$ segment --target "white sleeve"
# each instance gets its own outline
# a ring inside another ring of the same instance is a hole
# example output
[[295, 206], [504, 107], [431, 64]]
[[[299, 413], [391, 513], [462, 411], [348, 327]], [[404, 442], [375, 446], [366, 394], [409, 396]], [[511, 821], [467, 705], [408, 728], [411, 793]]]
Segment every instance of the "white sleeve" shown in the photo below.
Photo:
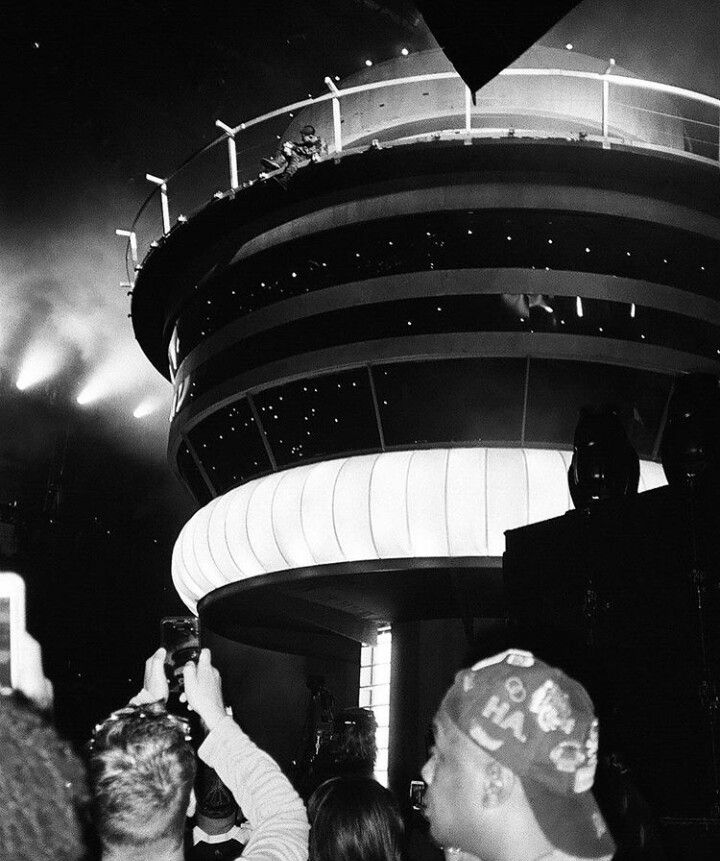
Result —
[[277, 764], [268, 754], [258, 748], [229, 715], [209, 733], [199, 750], [200, 758], [214, 769], [236, 799], [253, 831], [242, 854], [244, 861], [305, 861], [308, 855], [308, 841], [309, 827], [303, 802]]

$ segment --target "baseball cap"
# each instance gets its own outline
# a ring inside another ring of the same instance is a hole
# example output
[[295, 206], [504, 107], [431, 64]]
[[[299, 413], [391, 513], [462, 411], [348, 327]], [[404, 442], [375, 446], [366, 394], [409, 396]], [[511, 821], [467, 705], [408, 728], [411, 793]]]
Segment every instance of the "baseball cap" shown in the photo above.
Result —
[[549, 841], [561, 851], [585, 858], [602, 858], [613, 854], [615, 845], [591, 791], [597, 766], [598, 724], [591, 699], [581, 684], [526, 651], [510, 649], [459, 672], [441, 704], [436, 717], [440, 723], [450, 722], [473, 742], [519, 777], [538, 824]]

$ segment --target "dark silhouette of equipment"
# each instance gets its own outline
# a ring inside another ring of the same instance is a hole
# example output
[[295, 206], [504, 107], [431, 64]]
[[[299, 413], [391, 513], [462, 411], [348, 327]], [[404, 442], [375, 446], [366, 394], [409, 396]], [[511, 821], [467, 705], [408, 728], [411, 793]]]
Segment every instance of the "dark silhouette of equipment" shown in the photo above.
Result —
[[629, 441], [621, 422], [616, 408], [608, 406], [597, 409], [583, 408], [574, 436], [574, 450], [568, 476], [570, 494], [576, 508], [581, 509], [603, 500], [619, 499], [637, 493], [639, 481], [639, 458]]
[[669, 406], [667, 420], [660, 449], [661, 459], [668, 483], [673, 486], [694, 485], [704, 481], [718, 485], [720, 477], [720, 390], [717, 377], [709, 374], [697, 373], [678, 378]]
[[441, 48], [473, 94], [528, 49], [563, 17], [578, 4], [578, 0], [545, 0], [541, 3], [509, 2], [505, 0], [493, 0], [489, 2], [469, 2], [465, 0], [417, 0], [416, 4]]
[[534, 650], [584, 682], [597, 706], [601, 728], [601, 756], [615, 756], [627, 771], [627, 777], [657, 817], [668, 858], [716, 859], [720, 850], [720, 740], [719, 733], [720, 637], [717, 621], [720, 609], [720, 489], [709, 484], [696, 489], [682, 484], [596, 503], [558, 518], [507, 532], [503, 577], [513, 632], [513, 645]]

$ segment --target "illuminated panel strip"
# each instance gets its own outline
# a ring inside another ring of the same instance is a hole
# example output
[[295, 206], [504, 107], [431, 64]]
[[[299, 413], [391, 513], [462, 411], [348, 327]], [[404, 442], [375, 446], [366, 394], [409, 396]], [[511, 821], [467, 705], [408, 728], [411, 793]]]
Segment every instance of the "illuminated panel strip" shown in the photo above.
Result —
[[[566, 475], [572, 454], [568, 451], [479, 447], [385, 452], [306, 464], [256, 479], [215, 498], [191, 518], [180, 533], [173, 551], [172, 576], [179, 595], [194, 614], [199, 600], [218, 587], [261, 574], [311, 566], [394, 558], [451, 557], [500, 557], [504, 551], [504, 531], [564, 514], [571, 506]], [[661, 465], [640, 461], [640, 492], [666, 484]]]
[[392, 640], [391, 627], [379, 627], [376, 647], [363, 645], [361, 652], [361, 661], [359, 695], [359, 706], [372, 709], [377, 722], [376, 738], [377, 752], [376, 766], [374, 774], [376, 780], [387, 787], [388, 783], [389, 714], [391, 665], [391, 646]]

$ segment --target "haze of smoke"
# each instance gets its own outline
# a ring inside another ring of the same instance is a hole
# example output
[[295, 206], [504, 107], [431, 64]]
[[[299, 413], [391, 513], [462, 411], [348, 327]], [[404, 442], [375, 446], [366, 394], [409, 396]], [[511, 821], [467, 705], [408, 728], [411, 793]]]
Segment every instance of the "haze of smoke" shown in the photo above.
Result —
[[717, 49], [717, 34], [720, 29], [720, 4], [715, 0], [693, 0], [689, 3], [679, 3], [675, 0], [584, 0], [539, 41], [554, 46], [572, 42], [576, 50], [605, 59], [612, 57], [621, 65], [641, 77], [713, 95], [720, 93], [720, 54]]
[[102, 223], [57, 230], [22, 239], [22, 250], [4, 256], [0, 295], [3, 310], [0, 331], [0, 353], [5, 371], [16, 375], [29, 348], [38, 345], [57, 354], [63, 366], [58, 369], [59, 386], [69, 399], [75, 398], [87, 383], [95, 379], [105, 388], [95, 407], [110, 433], [116, 428], [118, 439], [136, 438], [138, 420], [133, 418], [133, 410], [143, 401], [151, 397], [164, 405], [158, 412], [142, 420], [145, 424], [154, 426], [157, 439], [150, 447], [153, 457], [163, 456], [172, 386], [150, 365], [134, 338], [126, 290], [118, 286], [124, 275], [122, 242], [114, 235], [114, 226]]

